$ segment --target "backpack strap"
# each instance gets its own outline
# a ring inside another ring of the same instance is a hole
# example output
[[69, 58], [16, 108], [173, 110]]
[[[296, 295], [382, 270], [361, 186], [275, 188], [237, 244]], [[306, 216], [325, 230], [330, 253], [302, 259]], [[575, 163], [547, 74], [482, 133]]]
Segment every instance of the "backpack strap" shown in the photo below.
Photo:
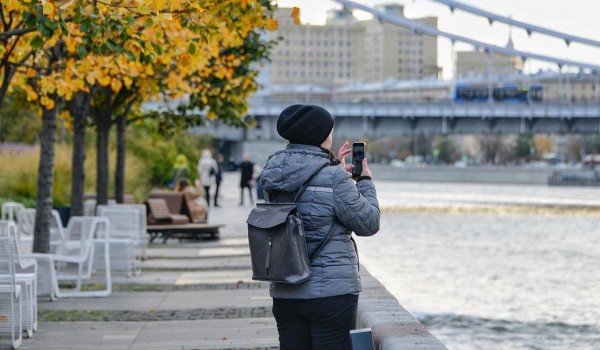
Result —
[[337, 220], [334, 220], [334, 222], [324, 238], [323, 238], [319, 244], [313, 251], [309, 256], [309, 261], [311, 262], [319, 255], [321, 251], [328, 242], [332, 239], [334, 232], [334, 230], [337, 226]]
[[[337, 221], [334, 220], [334, 222], [329, 230], [325, 236], [318, 245], [309, 256], [309, 261], [312, 262], [316, 258], [327, 243], [333, 238], [334, 230], [337, 226]], [[294, 199], [293, 203], [296, 203], [306, 190], [309, 186], [310, 182], [321, 170], [327, 166], [332, 165], [329, 163], [327, 163], [323, 166], [308, 179], [298, 191]]]
[[[334, 230], [337, 226], [337, 220], [333, 224], [325, 236], [318, 245], [309, 256], [309, 261], [312, 262], [320, 253], [326, 244], [333, 238]], [[330, 165], [330, 163], [326, 163], [307, 179], [301, 187], [296, 194], [292, 203], [296, 203], [299, 199], [304, 193], [308, 187], [312, 179], [324, 168]], [[267, 193], [265, 190], [265, 194], [267, 194], [267, 200], [268, 202], [271, 193]]]
[[307, 179], [301, 187], [296, 194], [292, 203], [296, 203], [304, 193], [309, 185], [309, 184], [314, 177], [324, 168], [330, 165], [329, 163], [326, 163]]

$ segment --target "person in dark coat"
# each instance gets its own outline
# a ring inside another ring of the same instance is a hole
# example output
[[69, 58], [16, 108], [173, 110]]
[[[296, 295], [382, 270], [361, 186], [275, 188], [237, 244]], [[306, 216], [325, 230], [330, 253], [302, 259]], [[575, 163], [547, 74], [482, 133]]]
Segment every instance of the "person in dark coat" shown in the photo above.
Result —
[[334, 120], [328, 111], [321, 107], [312, 105], [293, 105], [282, 111], [277, 122], [277, 132], [290, 142], [285, 149], [271, 155], [260, 175], [260, 181], [269, 202], [287, 202], [312, 175], [317, 173], [310, 181], [304, 194], [299, 198], [297, 208], [301, 215], [309, 254], [315, 249], [332, 228], [333, 236], [311, 263], [311, 278], [299, 284], [271, 283], [270, 293], [273, 300], [273, 314], [276, 319], [281, 350], [321, 349], [334, 350], [351, 349], [349, 331], [355, 328], [359, 293], [362, 289], [359, 273], [358, 256], [351, 232], [359, 236], [372, 236], [379, 230], [380, 214], [376, 192], [366, 158], [362, 161], [362, 175], [355, 181], [350, 177], [351, 166], [345, 166], [344, 157], [352, 151], [346, 141], [335, 158], [331, 151]]
[[252, 192], [252, 184], [253, 180], [254, 164], [250, 160], [250, 156], [248, 153], [244, 153], [243, 160], [239, 166], [241, 170], [240, 187], [240, 205], [244, 205], [244, 188], [248, 189], [249, 197], [251, 205], [254, 203]]
[[219, 154], [218, 154], [216, 158], [217, 167], [215, 170], [215, 183], [216, 187], [214, 195], [214, 201], [215, 207], [219, 207], [218, 203], [219, 191], [221, 183], [223, 178], [224, 164], [224, 160], [223, 155]]

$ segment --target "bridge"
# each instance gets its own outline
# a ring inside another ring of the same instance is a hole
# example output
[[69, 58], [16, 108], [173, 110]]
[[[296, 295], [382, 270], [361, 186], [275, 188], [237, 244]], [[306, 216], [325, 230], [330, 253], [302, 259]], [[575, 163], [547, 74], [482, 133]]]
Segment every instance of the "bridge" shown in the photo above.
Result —
[[256, 126], [245, 130], [229, 127], [219, 122], [212, 122], [204, 127], [195, 129], [199, 134], [209, 134], [221, 139], [231, 141], [274, 141], [281, 140], [276, 130], [276, 121], [279, 114], [285, 107], [295, 103], [314, 103], [324, 107], [336, 118], [335, 131], [337, 137], [359, 139], [365, 137], [369, 138], [403, 136], [419, 134], [520, 134], [543, 133], [600, 133], [600, 103], [561, 104], [557, 103], [535, 103], [527, 104], [505, 103], [490, 103], [414, 102], [403, 103], [387, 102], [349, 102], [319, 101], [252, 99], [247, 118], [252, 119]]
[[[336, 136], [354, 139], [416, 135], [467, 134], [600, 133], [600, 65], [517, 50], [512, 45], [501, 47], [478, 40], [443, 31], [418, 21], [378, 10], [352, 0], [335, 0], [348, 10], [353, 9], [368, 12], [379, 21], [406, 28], [416, 35], [427, 35], [449, 39], [453, 43], [458, 42], [467, 43], [489, 55], [498, 54], [553, 63], [557, 65], [559, 70], [551, 87], [539, 77], [524, 74], [517, 77], [508, 77], [488, 75], [468, 82], [473, 86], [479, 86], [488, 100], [481, 102], [461, 102], [449, 97], [457, 81], [422, 81], [404, 82], [409, 86], [392, 97], [375, 96], [378, 91], [360, 93], [352, 97], [352, 86], [341, 86], [326, 88], [303, 86], [300, 81], [294, 86], [306, 89], [307, 93], [278, 94], [277, 89], [267, 89], [250, 100], [250, 108], [246, 117], [257, 126], [246, 130], [238, 130], [213, 121], [206, 127], [195, 129], [200, 133], [213, 135], [219, 139], [231, 141], [281, 141], [275, 129], [276, 118], [285, 107], [295, 103], [310, 103], [322, 105], [336, 117]], [[430, 0], [448, 6], [453, 10], [460, 10], [488, 19], [490, 23], [501, 22], [526, 30], [528, 34], [536, 33], [562, 40], [568, 45], [575, 43], [600, 48], [600, 42], [564, 33], [504, 17], [452, 0]], [[544, 86], [544, 99], [515, 102], [495, 101], [494, 84], [518, 84], [540, 84]], [[569, 94], [571, 90], [584, 91], [587, 87], [590, 92], [586, 97], [578, 99]], [[571, 87], [569, 80], [583, 76], [586, 83], [576, 87]], [[578, 75], [560, 72], [565, 66], [579, 69]]]

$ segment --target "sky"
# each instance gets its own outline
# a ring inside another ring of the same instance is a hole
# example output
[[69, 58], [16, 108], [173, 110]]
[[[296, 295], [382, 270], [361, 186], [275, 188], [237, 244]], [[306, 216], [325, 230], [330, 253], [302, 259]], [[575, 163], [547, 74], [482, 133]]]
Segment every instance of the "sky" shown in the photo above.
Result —
[[[570, 34], [600, 40], [600, 0], [458, 0], [464, 3], [499, 15], [510, 16], [514, 19]], [[486, 19], [458, 10], [452, 14], [447, 6], [428, 0], [353, 0], [364, 5], [373, 6], [377, 4], [398, 3], [405, 6], [405, 17], [416, 18], [427, 16], [438, 16], [438, 29], [499, 46], [505, 46], [509, 36], [509, 25], [495, 22], [492, 26]], [[512, 37], [516, 50], [542, 54], [549, 56], [600, 65], [600, 49], [573, 42], [569, 47], [560, 39], [534, 33], [530, 38], [523, 28], [512, 28]], [[324, 24], [327, 10], [342, 7], [333, 0], [277, 0], [276, 3], [281, 7], [291, 7], [296, 6], [301, 9], [301, 19], [303, 23]], [[450, 79], [452, 72], [452, 45], [446, 38], [438, 38], [438, 65], [442, 66], [444, 79]], [[531, 73], [543, 69], [557, 70], [556, 65], [536, 61], [528, 60], [525, 65], [526, 72]], [[464, 44], [456, 44], [455, 50], [471, 50], [472, 46]], [[360, 19], [371, 18], [367, 13], [355, 11], [355, 16]]]

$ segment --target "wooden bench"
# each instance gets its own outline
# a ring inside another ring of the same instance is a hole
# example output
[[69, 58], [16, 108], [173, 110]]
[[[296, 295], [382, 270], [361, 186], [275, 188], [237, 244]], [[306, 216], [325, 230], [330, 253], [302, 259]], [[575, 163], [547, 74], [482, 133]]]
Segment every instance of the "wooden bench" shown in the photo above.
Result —
[[188, 215], [174, 214], [170, 211], [168, 206], [166, 200], [161, 198], [149, 198], [147, 201], [147, 205], [149, 213], [148, 218], [148, 228], [151, 225], [160, 225], [171, 224], [177, 225], [186, 224], [190, 222]]
[[200, 205], [196, 204], [196, 199], [200, 195], [196, 193], [182, 192], [152, 191], [149, 195], [149, 199], [164, 199], [168, 208], [170, 214], [184, 215], [188, 217], [188, 222], [193, 223], [207, 223], [208, 206], [204, 205]]
[[218, 224], [207, 224], [189, 223], [187, 224], [183, 224], [175, 225], [177, 224], [163, 225], [148, 225], [147, 231], [150, 235], [150, 240], [151, 244], [157, 237], [163, 240], [163, 244], [166, 243], [169, 238], [177, 238], [180, 242], [184, 239], [219, 238], [219, 229], [226, 225]]

